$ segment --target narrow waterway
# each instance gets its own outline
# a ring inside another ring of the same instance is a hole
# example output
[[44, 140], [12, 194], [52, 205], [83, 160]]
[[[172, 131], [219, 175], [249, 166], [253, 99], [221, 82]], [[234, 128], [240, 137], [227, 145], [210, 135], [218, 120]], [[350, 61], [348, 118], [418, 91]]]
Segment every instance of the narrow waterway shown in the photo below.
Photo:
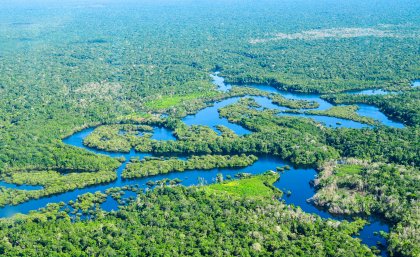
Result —
[[[297, 93], [279, 90], [274, 87], [268, 85], [254, 84], [247, 84], [242, 86], [254, 88], [268, 92], [279, 94], [287, 99], [311, 101], [318, 103], [318, 108], [310, 109], [313, 110], [323, 111], [335, 106], [322, 98], [320, 94]], [[280, 113], [281, 116], [292, 116], [310, 118], [327, 126], [337, 128], [337, 127], [358, 128], [371, 127], [368, 125], [347, 119], [318, 115], [284, 113]], [[404, 128], [404, 124], [392, 120], [382, 113], [377, 107], [365, 104], [355, 104], [359, 108], [356, 114], [374, 119], [384, 125], [396, 128]], [[288, 108], [272, 104], [268, 98], [264, 97], [252, 97], [262, 106], [266, 108], [282, 111], [288, 110]], [[226, 92], [232, 88], [233, 85], [225, 84], [223, 78], [218, 76], [219, 73], [215, 73], [212, 77], [219, 90]], [[393, 92], [384, 91], [380, 89], [367, 90], [351, 91], [345, 93], [352, 94], [377, 95], [389, 94]], [[413, 82], [413, 86], [420, 84], [420, 81]]]
[[[83, 145], [83, 139], [93, 132], [94, 128], [87, 128], [63, 140], [66, 144], [99, 154], [115, 157], [125, 157], [126, 161], [117, 169], [117, 179], [111, 183], [96, 185], [60, 194], [29, 201], [15, 206], [7, 206], [0, 209], [0, 217], [9, 217], [17, 213], [26, 213], [43, 207], [50, 203], [66, 202], [76, 199], [78, 195], [90, 192], [104, 191], [109, 188], [129, 186], [135, 186], [146, 190], [148, 181], [158, 181], [164, 179], [173, 179], [178, 178], [182, 180], [181, 184], [185, 186], [197, 185], [201, 181], [208, 183], [213, 183], [218, 173], [233, 177], [240, 173], [260, 174], [268, 170], [274, 170], [278, 167], [288, 165], [292, 168], [281, 174], [281, 178], [274, 185], [284, 192], [289, 192], [292, 194], [284, 194], [283, 200], [288, 204], [292, 204], [299, 207], [305, 212], [318, 215], [323, 218], [341, 220], [345, 217], [334, 216], [325, 211], [319, 209], [306, 201], [315, 194], [315, 189], [310, 186], [310, 181], [316, 177], [315, 169], [294, 167], [290, 164], [272, 156], [259, 156], [259, 160], [249, 167], [233, 169], [190, 170], [181, 173], [177, 172], [138, 179], [132, 179], [128, 180], [122, 179], [121, 174], [129, 160], [134, 157], [141, 159], [152, 154], [146, 153], [139, 153], [132, 150], [128, 153], [115, 153], [93, 149]], [[230, 123], [227, 119], [219, 117], [218, 109], [237, 102], [241, 97], [232, 97], [219, 102], [198, 112], [194, 115], [187, 116], [182, 120], [188, 125], [204, 125], [212, 128], [219, 133], [216, 126], [223, 125], [229, 128], [239, 135], [245, 135], [252, 132], [236, 124]], [[369, 225], [365, 226], [358, 237], [369, 246], [374, 246], [378, 241], [385, 246], [387, 242], [375, 233], [382, 230], [388, 233], [389, 229], [387, 225], [372, 217]], [[277, 93], [287, 98], [311, 101], [315, 101], [319, 103], [317, 110], [325, 110], [333, 106], [318, 95], [312, 94], [298, 94], [281, 91], [269, 86], [257, 85], [247, 85], [272, 93]], [[313, 119], [327, 126], [334, 127], [364, 128], [370, 126], [349, 120], [323, 116], [300, 114], [279, 113], [279, 115], [299, 116]], [[371, 117], [388, 126], [403, 128], [402, 124], [390, 120], [375, 107], [367, 105], [359, 105], [359, 114], [364, 116]], [[171, 131], [163, 127], [154, 127], [152, 138], [156, 140], [176, 140]], [[263, 108], [273, 109], [281, 111], [287, 110], [287, 108], [275, 105], [268, 98], [251, 96]], [[229, 91], [231, 86], [224, 83], [224, 79], [215, 74], [211, 76], [221, 91]], [[113, 198], [108, 197], [106, 202], [101, 205], [103, 209], [108, 211], [118, 209], [118, 204]], [[0, 186], [25, 190], [38, 190], [42, 188], [38, 186], [21, 186], [0, 182]], [[125, 197], [134, 196], [132, 192], [127, 191]], [[386, 256], [385, 250], [381, 255]]]

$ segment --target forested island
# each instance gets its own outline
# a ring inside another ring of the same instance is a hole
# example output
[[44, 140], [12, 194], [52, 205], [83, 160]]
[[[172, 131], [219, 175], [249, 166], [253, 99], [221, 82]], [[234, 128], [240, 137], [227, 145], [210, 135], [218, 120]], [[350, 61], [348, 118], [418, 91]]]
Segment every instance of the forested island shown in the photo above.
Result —
[[66, 0], [60, 3], [50, 0], [20, 1], [4, 0], [0, 9], [0, 256], [399, 256], [416, 257], [420, 255], [420, 89], [417, 85], [420, 78], [420, 3], [414, 0], [346, 1], [206, 1], [135, 0], [114, 1]]

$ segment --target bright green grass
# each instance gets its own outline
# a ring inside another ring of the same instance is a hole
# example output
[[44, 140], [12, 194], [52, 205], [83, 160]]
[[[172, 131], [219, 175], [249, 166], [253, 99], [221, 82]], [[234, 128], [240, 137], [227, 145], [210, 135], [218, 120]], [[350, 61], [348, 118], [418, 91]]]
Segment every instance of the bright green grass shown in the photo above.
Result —
[[212, 97], [218, 95], [219, 93], [215, 91], [210, 91], [208, 92], [198, 93], [193, 93], [185, 95], [164, 96], [158, 99], [151, 101], [147, 102], [146, 105], [147, 107], [155, 109], [165, 109], [170, 107], [175, 106], [185, 101], [191, 100], [199, 98]]
[[361, 173], [363, 167], [361, 165], [353, 164], [344, 164], [346, 165], [341, 165], [337, 168], [335, 172], [336, 176], [341, 176], [358, 174]]
[[274, 196], [276, 192], [272, 188], [266, 185], [272, 185], [281, 176], [278, 174], [269, 174], [260, 175], [249, 178], [241, 179], [218, 184], [210, 185], [204, 188], [207, 192], [226, 193], [230, 195], [238, 196], [243, 197], [269, 197]]

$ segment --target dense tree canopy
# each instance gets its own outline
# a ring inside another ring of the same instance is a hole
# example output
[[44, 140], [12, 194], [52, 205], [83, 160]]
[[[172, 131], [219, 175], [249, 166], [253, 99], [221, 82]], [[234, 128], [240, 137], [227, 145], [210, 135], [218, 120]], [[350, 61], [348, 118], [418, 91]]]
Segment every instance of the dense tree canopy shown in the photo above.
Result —
[[[382, 162], [379, 167], [363, 169], [364, 178], [356, 174], [333, 179], [347, 188], [362, 185], [364, 197], [352, 206], [351, 212], [360, 213], [380, 212], [391, 220], [390, 252], [406, 256], [418, 256], [418, 218], [415, 214], [419, 194], [414, 189], [420, 163], [419, 117], [419, 87], [411, 87], [412, 81], [420, 78], [419, 48], [420, 38], [419, 0], [344, 1], [236, 1], [141, 1], [106, 1], [102, 6], [83, 1], [62, 1], [36, 0], [23, 4], [18, 1], [4, 0], [0, 11], [0, 180], [13, 184], [40, 186], [33, 191], [0, 185], [0, 206], [10, 205], [116, 180], [115, 171], [124, 160], [94, 153], [64, 144], [63, 139], [87, 127], [98, 127], [83, 142], [86, 146], [107, 151], [126, 153], [133, 150], [161, 155], [188, 155], [187, 161], [162, 158], [143, 161], [131, 160], [124, 174], [128, 177], [142, 177], [185, 169], [246, 166], [262, 155], [271, 155], [297, 165], [320, 167], [329, 161], [352, 156], [366, 162]], [[79, 196], [71, 205], [75, 212], [93, 212], [92, 219], [76, 219], [55, 204], [41, 212], [0, 221], [0, 256], [47, 256], [54, 252], [62, 256], [166, 256], [204, 255], [279, 256], [373, 256], [373, 252], [353, 236], [364, 221], [346, 222], [326, 221], [282, 204], [266, 181], [256, 187], [248, 179], [245, 185], [229, 182], [204, 188], [160, 187], [145, 194], [140, 193], [136, 201], [124, 206], [117, 212], [104, 213], [99, 206], [109, 194], [117, 195], [118, 189]], [[302, 108], [309, 113], [350, 119], [376, 125], [373, 129], [331, 129], [305, 118], [278, 116], [275, 111], [260, 109], [255, 101], [246, 97], [219, 110], [222, 117], [249, 130], [250, 134], [241, 137], [226, 127], [218, 126], [219, 134], [209, 127], [185, 125], [180, 119], [222, 99], [249, 95], [266, 97], [277, 106], [290, 108], [292, 112]], [[218, 91], [208, 74], [219, 70], [227, 82], [241, 84], [267, 84], [286, 91], [319, 93], [330, 102], [336, 104], [369, 104], [377, 107], [388, 116], [407, 125], [404, 129], [387, 128], [357, 114], [355, 107], [336, 106], [323, 112], [310, 111], [319, 105], [312, 101], [295, 100], [251, 87], [235, 87], [229, 92]], [[152, 138], [153, 127], [162, 127], [172, 131], [176, 140], [156, 140]], [[384, 95], [361, 95], [344, 93], [349, 90], [372, 88], [395, 92]], [[338, 209], [347, 209], [349, 202], [324, 198]], [[245, 188], [262, 189], [264, 197], [254, 195]], [[158, 185], [176, 184], [180, 181], [163, 180]]]

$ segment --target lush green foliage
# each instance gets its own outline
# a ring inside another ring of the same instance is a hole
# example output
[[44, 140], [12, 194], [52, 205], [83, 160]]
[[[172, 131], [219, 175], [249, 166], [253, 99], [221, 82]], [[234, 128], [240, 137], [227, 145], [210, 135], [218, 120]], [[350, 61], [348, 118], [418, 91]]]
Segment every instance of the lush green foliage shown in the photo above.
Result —
[[264, 96], [272, 100], [273, 103], [275, 104], [293, 109], [300, 109], [305, 108], [307, 109], [316, 108], [320, 105], [316, 102], [312, 101], [299, 100], [293, 99], [289, 99], [280, 95], [281, 94], [271, 93], [254, 88], [243, 86], [235, 86], [229, 91], [228, 95], [231, 97], [236, 96]]
[[314, 110], [310, 111], [306, 111], [305, 113], [316, 115], [320, 115], [336, 117], [346, 119], [352, 120], [363, 123], [370, 124], [372, 125], [377, 123], [374, 119], [367, 117], [361, 116], [357, 114], [358, 106], [354, 105], [350, 105], [348, 106], [334, 106], [327, 110], [321, 111]]
[[[229, 189], [213, 186], [209, 188], [161, 187], [145, 194], [139, 194], [137, 200], [116, 213], [106, 213], [96, 210], [95, 220], [72, 222], [68, 215], [59, 209], [58, 205], [49, 206], [43, 213], [34, 213], [26, 217], [18, 217], [0, 223], [0, 254], [7, 256], [49, 256], [51, 252], [64, 256], [87, 256], [92, 255], [115, 256], [164, 256], [168, 254], [172, 256], [223, 256], [227, 255], [258, 256], [373, 256], [369, 248], [360, 244], [359, 240], [350, 236], [360, 228], [363, 223], [357, 222], [352, 223], [327, 221], [290, 208], [272, 198], [275, 194], [270, 188], [265, 186], [264, 181], [273, 182], [278, 176], [268, 174], [269, 178], [260, 177], [241, 180], [239, 184], [263, 189], [262, 193], [241, 190], [241, 195], [231, 194]], [[89, 210], [103, 199], [103, 195], [89, 194], [80, 198], [74, 206], [79, 209]]]
[[[172, 95], [163, 97], [161, 96], [157, 99], [146, 103], [146, 106], [152, 109], [166, 109], [170, 107], [178, 105], [183, 102], [185, 101], [192, 100], [199, 98], [207, 98], [212, 97], [219, 94], [221, 94], [215, 91], [211, 91], [209, 92], [204, 93], [206, 94], [200, 93], [194, 93], [186, 95]], [[196, 87], [200, 88], [200, 85], [196, 85], [193, 83], [191, 83], [190, 87], [198, 88]]]
[[116, 175], [114, 170], [104, 170], [106, 171], [72, 173], [62, 174], [55, 171], [35, 171], [12, 173], [11, 177], [5, 177], [4, 180], [8, 182], [16, 184], [40, 185], [44, 188], [37, 190], [23, 190], [6, 188], [0, 187], [0, 206], [10, 205], [15, 205], [32, 199], [36, 199], [50, 195], [67, 192], [78, 188], [82, 188], [93, 185], [110, 182], [116, 179]]
[[420, 166], [420, 141], [418, 140], [420, 131], [420, 127], [408, 128], [403, 130], [384, 127], [379, 127], [372, 129], [362, 129], [358, 130], [345, 128], [336, 130], [327, 130], [327, 144], [340, 151], [340, 155], [347, 157], [354, 157], [376, 161], [397, 163], [402, 164]]
[[[3, 0], [0, 11], [0, 178], [9, 182], [41, 185], [44, 189], [28, 191], [0, 187], [0, 205], [11, 204], [115, 179], [115, 168], [120, 164], [117, 160], [65, 145], [61, 139], [84, 128], [101, 124], [122, 124], [100, 127], [85, 141], [86, 145], [117, 152], [127, 152], [133, 147], [140, 151], [164, 154], [271, 154], [298, 164], [319, 165], [330, 159], [352, 156], [364, 159], [419, 166], [419, 90], [410, 88], [411, 80], [420, 78], [418, 0], [342, 1], [233, 1], [144, 1], [107, 1], [101, 6], [79, 1], [28, 1], [22, 6], [19, 1]], [[207, 255], [368, 256], [372, 253], [350, 235], [358, 224], [327, 222], [289, 208], [270, 198], [242, 199], [233, 192], [225, 194], [194, 188], [161, 188], [140, 197], [138, 202], [114, 214], [103, 214], [96, 206], [104, 200], [101, 193], [82, 196], [74, 209], [98, 212], [96, 220], [74, 222], [55, 205], [46, 212], [0, 222], [0, 255], [13, 256], [47, 256], [54, 252], [69, 256], [100, 255]], [[221, 115], [253, 131], [250, 136], [240, 137], [221, 126], [222, 136], [205, 127], [187, 127], [178, 119], [229, 96], [267, 95], [274, 103], [292, 108], [315, 107], [314, 102], [292, 101], [254, 89], [236, 88], [227, 93], [218, 93], [207, 74], [218, 69], [229, 82], [271, 84], [278, 88], [292, 91], [332, 93], [325, 98], [336, 103], [369, 103], [377, 106], [388, 115], [411, 126], [401, 130], [380, 127], [373, 130], [328, 129], [301, 118], [276, 117], [273, 112], [255, 110], [255, 103], [245, 100], [221, 110]], [[393, 193], [408, 217], [399, 222], [390, 235], [391, 250], [408, 255], [413, 254], [411, 227], [418, 228], [418, 218], [404, 196], [408, 191]], [[405, 93], [382, 96], [337, 95], [333, 93], [365, 88], [384, 88]], [[158, 125], [174, 130], [177, 141], [159, 142], [150, 138], [150, 125]], [[382, 175], [368, 175], [366, 179], [378, 179], [386, 185], [394, 180], [397, 186], [387, 187], [391, 191], [408, 183], [385, 168]], [[168, 113], [172, 117], [166, 121], [156, 118], [159, 113]], [[378, 206], [366, 196], [365, 200], [374, 211]], [[341, 170], [342, 178], [359, 174]], [[236, 191], [249, 195], [243, 187], [238, 186]]]
[[175, 157], [167, 159], [163, 158], [148, 158], [138, 161], [133, 161], [127, 164], [126, 168], [123, 172], [122, 176], [125, 178], [135, 178], [151, 176], [159, 174], [163, 174], [171, 172], [179, 172], [196, 169], [206, 170], [216, 168], [226, 168], [245, 167], [254, 163], [258, 158], [252, 155], [248, 156], [243, 154], [241, 155], [235, 155], [231, 156], [221, 155], [215, 155], [193, 156], [184, 161]]
[[337, 164], [333, 162], [325, 164], [315, 184], [319, 189], [315, 196], [311, 199], [315, 204], [327, 208], [332, 212], [337, 213], [355, 214], [360, 213], [369, 215], [372, 213], [377, 213], [392, 223], [397, 224], [389, 236], [390, 240], [390, 248], [391, 252], [397, 252], [404, 256], [418, 256], [420, 253], [420, 239], [417, 233], [419, 227], [420, 216], [418, 210], [420, 207], [420, 187], [419, 168], [381, 163], [370, 163], [354, 159], [348, 159]]
[[408, 125], [414, 126], [420, 124], [420, 90], [414, 91], [415, 90], [403, 93], [383, 95], [373, 95], [368, 96], [362, 95], [353, 95], [345, 94], [333, 95], [325, 96], [324, 98], [332, 102], [338, 104], [347, 103], [362, 103], [371, 104], [376, 106], [387, 115]]
[[[159, 99], [200, 94], [205, 95], [215, 93], [207, 73], [218, 67], [231, 81], [246, 82], [275, 83], [284, 88], [305, 91], [340, 91], [350, 89], [392, 85], [396, 88], [408, 89], [410, 80], [420, 77], [418, 61], [418, 37], [412, 37], [418, 32], [417, 3], [407, 0], [402, 3], [374, 4], [357, 0], [357, 4], [335, 3], [337, 10], [341, 10], [339, 19], [332, 19], [334, 12], [324, 15], [316, 15], [331, 7], [317, 2], [305, 3], [269, 1], [236, 4], [214, 3], [201, 1], [193, 6], [179, 4], [175, 17], [159, 4], [147, 4], [147, 8], [140, 8], [134, 4], [124, 5], [113, 3], [97, 12], [94, 8], [73, 9], [69, 3], [56, 12], [49, 12], [38, 7], [31, 13], [27, 13], [29, 22], [23, 23], [19, 21], [21, 6], [17, 8], [4, 4], [0, 16], [4, 20], [1, 24], [0, 48], [2, 52], [0, 66], [0, 88], [2, 97], [0, 101], [0, 148], [0, 166], [2, 170], [12, 167], [45, 167], [60, 165], [65, 168], [92, 166], [97, 167], [98, 157], [84, 163], [87, 153], [64, 146], [58, 141], [79, 127], [110, 121], [126, 115], [148, 111], [155, 111], [152, 102]], [[375, 35], [345, 38], [322, 38], [315, 40], [284, 39], [251, 45], [250, 40], [280, 33], [295, 33], [317, 28], [346, 28], [350, 25], [354, 27], [365, 27], [388, 31], [393, 35], [385, 37]], [[401, 98], [397, 97], [389, 107], [391, 113], [401, 108], [407, 100], [416, 99], [415, 94]], [[129, 25], [122, 28], [116, 20]], [[400, 112], [401, 117], [410, 114]], [[386, 27], [380, 24], [395, 24]], [[191, 107], [195, 100], [189, 100]], [[221, 25], [220, 16], [225, 20]]]
[[282, 193], [277, 189], [271, 185], [281, 177], [276, 173], [272, 173], [268, 173], [263, 175], [256, 176], [249, 178], [230, 181], [223, 183], [218, 183], [205, 187], [206, 192], [214, 193], [226, 193], [230, 195], [241, 197], [268, 197], [273, 196], [273, 194], [277, 192], [279, 196]]
[[[115, 126], [101, 126], [84, 140], [89, 146], [112, 151], [118, 149], [130, 150], [130, 145], [140, 152], [152, 152], [158, 154], [168, 154], [172, 153], [187, 154], [269, 154], [279, 156], [283, 159], [289, 160], [297, 164], [308, 165], [314, 165], [328, 159], [338, 157], [337, 152], [332, 148], [327, 146], [324, 129], [320, 128], [313, 122], [309, 120], [277, 116], [271, 111], [260, 111], [253, 108], [254, 103], [248, 99], [243, 99], [236, 104], [228, 106], [220, 110], [221, 115], [227, 117], [230, 121], [238, 123], [255, 132], [243, 137], [239, 137], [225, 128], [220, 136], [210, 128], [202, 126], [187, 126], [180, 121], [172, 119], [155, 123], [174, 130], [174, 133], [178, 140], [168, 141], [151, 140], [149, 135], [137, 136], [129, 134], [122, 135], [118, 134], [119, 129]], [[100, 140], [105, 138], [109, 140]]]

